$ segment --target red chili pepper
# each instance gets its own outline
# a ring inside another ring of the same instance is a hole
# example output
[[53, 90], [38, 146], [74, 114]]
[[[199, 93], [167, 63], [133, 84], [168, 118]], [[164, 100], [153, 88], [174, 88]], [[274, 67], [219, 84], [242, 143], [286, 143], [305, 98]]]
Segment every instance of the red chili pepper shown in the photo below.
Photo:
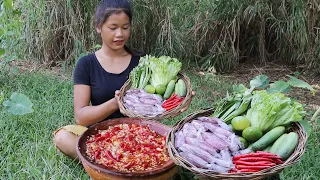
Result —
[[255, 153], [248, 153], [250, 154], [246, 154], [238, 155], [233, 157], [233, 160], [237, 160], [241, 158], [252, 157], [257, 157]]
[[250, 154], [246, 154], [238, 155], [233, 157], [233, 160], [235, 160], [246, 157], [263, 157], [270, 158], [268, 157], [272, 158], [270, 157], [274, 158], [278, 158], [278, 156], [274, 154], [268, 153], [248, 153]]
[[171, 103], [172, 104], [163, 105], [162, 107], [168, 110], [169, 109], [171, 109], [177, 107], [181, 102], [181, 100], [177, 100]]
[[166, 101], [169, 101], [174, 98], [177, 97], [177, 94], [173, 93]]
[[144, 162], [141, 166], [145, 169], [150, 165], [146, 163], [145, 164]]
[[165, 108], [167, 111], [177, 107], [180, 103], [173, 105]]
[[277, 164], [282, 164], [284, 162], [280, 159], [271, 159], [272, 161], [273, 162]]
[[234, 164], [239, 165], [246, 165], [250, 166], [261, 165], [268, 165], [272, 166], [276, 165], [276, 164], [269, 161], [261, 161], [253, 162], [249, 162], [238, 160], [237, 161], [233, 161]]
[[99, 149], [98, 148], [94, 155], [95, 159], [100, 159], [101, 158], [100, 154], [101, 156], [101, 150]]
[[176, 99], [177, 100], [173, 100], [172, 102], [162, 105], [162, 107], [165, 107], [163, 108], [168, 107], [169, 107], [173, 105], [179, 105], [180, 103], [181, 101], [182, 103], [182, 100]]
[[95, 142], [101, 141], [106, 139], [107, 138], [102, 136], [97, 138], [96, 137]]
[[113, 161], [117, 161], [112, 155], [110, 151], [106, 150], [105, 153], [107, 157], [108, 158]]
[[128, 141], [132, 141], [134, 138], [134, 136], [133, 135], [129, 135], [128, 137]]
[[134, 162], [130, 161], [132, 162], [130, 162], [122, 167], [125, 167], [123, 168], [130, 169], [134, 164]]
[[234, 161], [239, 160], [249, 162], [265, 161], [269, 161], [272, 162], [272, 159], [263, 157], [242, 157], [244, 158], [234, 159], [232, 160]]
[[165, 103], [162, 104], [163, 109], [164, 108], [175, 103], [173, 102], [176, 100], [172, 100], [172, 101]]
[[174, 98], [173, 98], [169, 100], [169, 99], [165, 101], [162, 105], [166, 105], [171, 104], [177, 101], [181, 101], [181, 98], [176, 97]]
[[241, 169], [252, 169], [259, 170], [266, 169], [270, 167], [271, 167], [273, 166], [266, 165], [262, 165], [256, 166], [258, 165], [253, 166], [241, 165], [236, 165], [236, 168], [240, 170]]
[[116, 154], [116, 157], [117, 161], [120, 161], [123, 156], [122, 154]]
[[151, 149], [156, 149], [157, 147], [151, 144], [142, 144], [142, 146], [147, 147]]

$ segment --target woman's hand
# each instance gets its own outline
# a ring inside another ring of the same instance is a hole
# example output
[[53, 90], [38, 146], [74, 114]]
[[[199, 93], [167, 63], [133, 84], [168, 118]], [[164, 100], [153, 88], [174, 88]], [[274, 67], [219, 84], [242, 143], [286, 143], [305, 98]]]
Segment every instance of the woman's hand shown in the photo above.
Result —
[[115, 92], [115, 98], [117, 101], [118, 102], [120, 94], [120, 92], [121, 91], [117, 90]]
[[[192, 91], [191, 94], [191, 101], [189, 102], [192, 102], [192, 98], [196, 95], [195, 91]], [[183, 112], [186, 111], [188, 107], [184, 108], [183, 108], [179, 111]]]
[[119, 102], [120, 92], [121, 91], [117, 90], [115, 92], [115, 98], [117, 105], [117, 106], [120, 110], [120, 113], [123, 114], [123, 113], [119, 107], [120, 107]]

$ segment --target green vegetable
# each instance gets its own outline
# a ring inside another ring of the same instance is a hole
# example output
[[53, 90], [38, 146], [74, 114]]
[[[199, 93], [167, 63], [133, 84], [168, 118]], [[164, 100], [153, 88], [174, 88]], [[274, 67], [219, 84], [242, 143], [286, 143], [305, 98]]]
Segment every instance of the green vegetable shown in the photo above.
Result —
[[251, 101], [251, 108], [247, 112], [246, 116], [250, 121], [252, 127], [260, 127], [263, 132], [267, 132], [277, 126], [285, 125], [302, 120], [302, 119], [305, 114], [303, 107], [301, 104], [292, 100], [281, 93], [270, 94], [265, 91], [255, 91]]
[[276, 153], [278, 150], [284, 143], [285, 142], [288, 135], [287, 133], [286, 133], [282, 135], [274, 142], [269, 151], [271, 153], [276, 154]]
[[141, 68], [138, 66], [136, 67], [130, 72], [131, 88], [134, 89], [139, 87], [140, 77], [142, 73], [142, 68]]
[[271, 144], [264, 149], [262, 151], [266, 152], [270, 152], [270, 150], [273, 144]]
[[285, 160], [290, 157], [290, 156], [294, 151], [298, 143], [298, 138], [299, 140], [298, 134], [295, 132], [290, 132], [284, 139], [281, 144], [281, 145], [274, 147], [274, 145], [271, 147], [270, 152], [278, 155], [284, 160]]
[[274, 128], [264, 135], [257, 141], [254, 144], [253, 142], [252, 148], [254, 151], [266, 149], [265, 148], [268, 146], [280, 137], [285, 131], [285, 127], [283, 126], [279, 126]]
[[185, 97], [187, 92], [186, 86], [183, 80], [181, 79], [179, 79], [177, 83], [175, 85], [175, 93], [180, 97]]
[[238, 90], [234, 92], [233, 96], [227, 96], [227, 98], [229, 102], [225, 107], [225, 110], [224, 108], [220, 109], [215, 113], [215, 117], [217, 117], [223, 120], [224, 122], [229, 123], [230, 123], [233, 118], [237, 116], [239, 116], [245, 112], [246, 112], [249, 107], [251, 101], [252, 95], [252, 90], [255, 88], [253, 87], [250, 89], [245, 88], [243, 85], [238, 85], [240, 86], [234, 87], [234, 90]]
[[148, 84], [151, 74], [151, 72], [149, 68], [150, 67], [144, 66], [144, 69], [142, 71], [141, 78], [140, 76], [139, 84], [138, 88], [141, 89], [142, 89]]
[[153, 86], [156, 87], [159, 85], [163, 85], [167, 86], [170, 81], [176, 79], [177, 77], [178, 72], [181, 70], [182, 64], [178, 59], [169, 57], [170, 56], [162, 56], [158, 58], [154, 57], [155, 56], [150, 56], [148, 60], [149, 61], [148, 65], [152, 72], [150, 81]]
[[175, 84], [175, 80], [171, 80], [168, 84], [166, 88], [166, 90], [163, 96], [163, 97], [165, 100], [169, 98], [172, 94], [174, 90], [176, 82]]
[[159, 85], [155, 88], [155, 92], [158, 94], [163, 95], [164, 94], [166, 90], [166, 86], [164, 85]]
[[148, 64], [149, 64], [149, 60], [148, 62], [149, 56], [147, 55], [143, 57], [142, 57], [139, 62], [138, 66], [137, 66], [130, 72], [131, 88], [133, 89], [138, 88], [143, 89], [148, 83], [150, 79], [151, 75], [151, 71]]

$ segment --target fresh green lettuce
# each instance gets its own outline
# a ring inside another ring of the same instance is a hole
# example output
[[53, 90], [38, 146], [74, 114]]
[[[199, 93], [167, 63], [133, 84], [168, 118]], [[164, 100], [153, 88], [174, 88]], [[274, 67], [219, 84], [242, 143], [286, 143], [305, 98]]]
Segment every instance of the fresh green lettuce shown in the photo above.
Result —
[[158, 58], [154, 56], [148, 55], [141, 57], [138, 66], [133, 69], [130, 74], [131, 84], [131, 88], [136, 88], [143, 89], [149, 82], [155, 87], [159, 86], [157, 85], [162, 85], [167, 86], [168, 83], [173, 79], [177, 79], [177, 75], [180, 70], [181, 70], [182, 64], [178, 59], [169, 57], [170, 56], [161, 56]]
[[246, 116], [250, 121], [252, 127], [259, 127], [264, 132], [266, 132], [277, 126], [291, 124], [289, 123], [300, 121], [304, 117], [305, 113], [303, 106], [299, 103], [292, 100], [281, 93], [274, 93], [272, 94], [265, 91], [255, 91], [251, 101], [251, 108], [247, 112]]
[[158, 58], [152, 56], [147, 60], [149, 61], [148, 65], [152, 72], [151, 75], [150, 81], [153, 86], [156, 87], [159, 85], [162, 85], [167, 86], [167, 85], [172, 79], [176, 79], [177, 77], [178, 72], [181, 70], [182, 64], [178, 59], [169, 57], [170, 56], [161, 56]]

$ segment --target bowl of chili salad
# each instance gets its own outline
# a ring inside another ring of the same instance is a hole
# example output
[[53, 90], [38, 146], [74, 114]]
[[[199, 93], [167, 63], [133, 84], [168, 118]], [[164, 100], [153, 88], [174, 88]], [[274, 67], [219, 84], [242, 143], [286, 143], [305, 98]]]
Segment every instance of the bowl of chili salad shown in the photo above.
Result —
[[117, 176], [123, 180], [127, 176], [129, 180], [135, 177], [138, 179], [159, 177], [168, 179], [174, 175], [176, 171], [176, 167], [172, 160], [171, 160], [166, 147], [166, 135], [171, 129], [170, 127], [155, 121], [145, 120], [134, 118], [122, 118], [109, 120], [96, 124], [91, 127], [79, 137], [77, 145], [77, 151], [78, 155], [90, 177], [97, 180], [96, 176], [117, 179]]

